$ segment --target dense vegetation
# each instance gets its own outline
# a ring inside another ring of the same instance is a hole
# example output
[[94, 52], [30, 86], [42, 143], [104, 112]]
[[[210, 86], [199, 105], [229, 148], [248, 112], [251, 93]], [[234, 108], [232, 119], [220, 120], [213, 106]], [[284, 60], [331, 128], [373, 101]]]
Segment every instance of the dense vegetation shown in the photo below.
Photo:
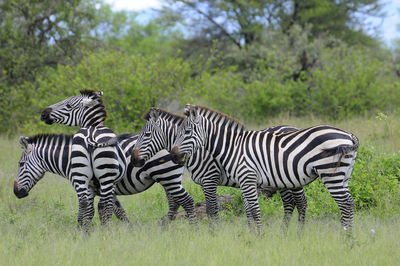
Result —
[[0, 116], [0, 132], [12, 134], [33, 130], [50, 131], [51, 127], [43, 127], [39, 120], [40, 111], [48, 105], [84, 89], [104, 90], [108, 112], [108, 125], [118, 131], [137, 131], [144, 122], [138, 117], [151, 106], [165, 107], [180, 113], [183, 103], [190, 102], [207, 105], [236, 117], [246, 122], [259, 123], [281, 114], [302, 117], [312, 115], [337, 119], [367, 115], [374, 115], [378, 112], [397, 113], [400, 99], [396, 53], [388, 49], [380, 42], [366, 33], [365, 16], [382, 16], [380, 1], [365, 0], [332, 2], [327, 0], [257, 1], [191, 1], [183, 0], [165, 1], [165, 5], [146, 23], [139, 23], [138, 14], [130, 12], [115, 12], [99, 0], [73, 1], [33, 1], [16, 0], [0, 2]]

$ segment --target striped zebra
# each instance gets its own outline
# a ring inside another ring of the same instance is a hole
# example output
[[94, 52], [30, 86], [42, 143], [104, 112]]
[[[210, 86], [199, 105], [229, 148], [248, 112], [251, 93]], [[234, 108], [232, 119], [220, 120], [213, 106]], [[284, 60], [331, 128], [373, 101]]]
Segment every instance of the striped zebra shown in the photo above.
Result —
[[[78, 195], [79, 203], [79, 212], [83, 218], [82, 224], [86, 225], [90, 221], [87, 219], [88, 203], [88, 185], [93, 177], [98, 181], [100, 188], [100, 199], [98, 208], [104, 224], [111, 218], [112, 212], [112, 200], [114, 197], [115, 184], [126, 174], [128, 164], [126, 160], [127, 158], [119, 145], [113, 145], [106, 147], [96, 147], [96, 143], [106, 141], [116, 136], [110, 129], [104, 126], [106, 115], [105, 107], [102, 98], [103, 92], [87, 90], [83, 90], [80, 95], [70, 97], [60, 102], [47, 107], [41, 114], [41, 120], [48, 124], [58, 123], [70, 126], [78, 126], [82, 128], [73, 136], [71, 156], [71, 181]], [[167, 190], [168, 196], [172, 198], [185, 209], [191, 222], [195, 224], [194, 203], [191, 197], [181, 185], [181, 177], [172, 176], [166, 177], [164, 182], [169, 184], [164, 186]]]
[[[158, 152], [164, 149], [171, 150], [172, 144], [174, 143], [178, 127], [183, 123], [184, 117], [176, 115], [164, 110], [156, 108], [151, 108], [145, 115], [146, 124], [144, 125], [133, 150], [133, 162], [136, 166], [140, 166]], [[228, 175], [224, 169], [211, 155], [206, 149], [198, 148], [188, 160], [185, 165], [195, 183], [201, 185], [206, 199], [206, 211], [208, 216], [211, 221], [218, 221], [217, 190], [217, 186], [239, 187], [239, 183]], [[296, 205], [298, 211], [301, 228], [304, 224], [307, 202], [302, 187], [293, 189], [281, 189], [280, 192], [284, 207], [284, 219], [283, 228], [286, 230], [294, 209]], [[299, 129], [287, 126], [278, 126], [264, 130], [270, 132], [280, 133], [298, 130]], [[266, 192], [271, 195], [277, 190], [275, 189], [270, 189]]]
[[[21, 137], [20, 142], [23, 152], [18, 163], [18, 169], [17, 176], [14, 182], [14, 193], [19, 198], [23, 198], [27, 196], [35, 184], [44, 176], [45, 172], [50, 172], [64, 177], [72, 182], [70, 173], [71, 169], [71, 155], [72, 151], [73, 135], [42, 134], [29, 137]], [[172, 220], [179, 206], [174, 199], [176, 195], [185, 195], [185, 190], [179, 185], [183, 171], [181, 167], [171, 162], [169, 153], [165, 150], [153, 156], [142, 168], [134, 167], [131, 162], [126, 166], [127, 170], [126, 174], [115, 185], [115, 195], [130, 195], [139, 193], [149, 189], [156, 181], [164, 187], [169, 204], [169, 211], [167, 215], [168, 219]], [[130, 162], [133, 149], [137, 139], [137, 135], [121, 135], [119, 145], [126, 157], [128, 162]], [[94, 178], [89, 184], [88, 205], [89, 210], [88, 212], [89, 220], [93, 219], [94, 213], [94, 206], [93, 208], [94, 196], [100, 196], [99, 185]], [[113, 203], [113, 211], [117, 218], [125, 222], [129, 221], [121, 204], [116, 196], [114, 196]], [[82, 223], [82, 216], [78, 213], [78, 224]]]
[[[36, 183], [44, 176], [45, 172], [50, 172], [59, 175], [69, 180], [71, 167], [70, 163], [72, 140], [72, 135], [60, 135], [42, 134], [29, 137], [20, 137], [19, 141], [23, 152], [18, 163], [18, 169], [17, 176], [14, 182], [14, 194], [20, 199], [28, 196], [29, 192]], [[94, 215], [94, 211], [93, 204], [95, 195], [100, 195], [98, 188], [98, 184], [91, 182], [89, 185], [88, 207], [90, 208], [88, 212], [90, 220]], [[129, 221], [123, 208], [116, 195], [113, 200], [113, 211], [118, 219], [125, 222], [129, 222]], [[80, 213], [78, 216], [78, 223], [82, 224], [82, 217]]]
[[178, 130], [178, 134], [171, 151], [172, 160], [181, 165], [201, 147], [207, 149], [233, 180], [238, 183], [245, 199], [245, 207], [250, 227], [257, 225], [259, 231], [263, 230], [257, 194], [257, 186], [285, 189], [290, 188], [299, 188], [306, 185], [319, 177], [338, 205], [342, 215], [341, 222], [345, 230], [350, 229], [352, 225], [354, 209], [354, 202], [348, 190], [348, 183], [356, 157], [359, 141], [354, 135], [334, 127], [323, 125], [295, 131], [277, 134], [273, 132], [246, 130], [244, 126], [228, 116], [205, 107], [189, 106], [189, 114]]

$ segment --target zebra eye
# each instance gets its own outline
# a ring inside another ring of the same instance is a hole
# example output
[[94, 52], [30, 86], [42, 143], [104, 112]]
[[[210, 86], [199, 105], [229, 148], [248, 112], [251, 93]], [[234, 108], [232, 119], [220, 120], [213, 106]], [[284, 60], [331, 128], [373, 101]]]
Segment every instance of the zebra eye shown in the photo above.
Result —
[[65, 106], [69, 109], [71, 109], [73, 107], [69, 104], [68, 104]]
[[23, 167], [25, 163], [26, 162], [19, 162], [19, 167]]
[[147, 132], [143, 135], [146, 137], [149, 137], [151, 134], [151, 132]]

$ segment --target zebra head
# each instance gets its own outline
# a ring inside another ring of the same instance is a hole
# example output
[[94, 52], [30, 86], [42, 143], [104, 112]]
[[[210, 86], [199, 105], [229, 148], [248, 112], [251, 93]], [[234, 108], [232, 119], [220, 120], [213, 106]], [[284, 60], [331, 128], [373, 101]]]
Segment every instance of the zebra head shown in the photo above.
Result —
[[103, 92], [99, 91], [82, 90], [80, 95], [70, 97], [58, 103], [51, 105], [44, 110], [41, 115], [41, 120], [47, 124], [51, 124], [55, 123], [73, 126], [87, 127], [92, 125], [96, 125], [104, 121], [106, 117], [106, 113], [102, 98]]
[[200, 147], [206, 145], [207, 138], [206, 138], [203, 121], [205, 118], [201, 115], [198, 107], [193, 105], [186, 105], [185, 112], [186, 118], [178, 129], [177, 136], [175, 142], [172, 146], [171, 153], [173, 162], [180, 165], [184, 165], [188, 157], [189, 157]]
[[160, 110], [157, 108], [151, 108], [149, 112], [145, 116], [146, 122], [141, 131], [139, 135], [136, 143], [133, 150], [132, 162], [134, 166], [138, 167], [142, 167], [148, 159], [149, 159], [153, 156], [159, 151], [166, 148], [166, 137], [163, 131], [160, 126]]
[[32, 145], [30, 138], [26, 137], [20, 137], [20, 142], [23, 152], [20, 159], [18, 163], [18, 170], [16, 179], [14, 181], [14, 194], [19, 198], [23, 198], [28, 196], [29, 192], [32, 188], [44, 175], [45, 171], [41, 165], [41, 160], [37, 156], [34, 145]]

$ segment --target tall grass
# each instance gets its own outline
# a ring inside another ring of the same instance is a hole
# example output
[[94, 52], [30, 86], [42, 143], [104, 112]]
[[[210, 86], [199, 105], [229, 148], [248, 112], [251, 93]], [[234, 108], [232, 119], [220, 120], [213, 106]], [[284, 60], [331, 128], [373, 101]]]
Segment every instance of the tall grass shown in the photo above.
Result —
[[[386, 153], [389, 157], [400, 149], [400, 123], [392, 116], [377, 117], [336, 122], [319, 120], [315, 118], [297, 119], [283, 117], [255, 127], [264, 127], [275, 124], [288, 124], [300, 127], [327, 123], [350, 131], [357, 135], [366, 147], [355, 171], [361, 179], [351, 178], [350, 186], [353, 190], [353, 196], [361, 198], [373, 194], [378, 200], [370, 208], [358, 207], [355, 218], [353, 236], [344, 235], [339, 222], [339, 211], [327, 191], [316, 181], [305, 189], [309, 204], [306, 227], [302, 235], [298, 235], [296, 218], [291, 224], [287, 236], [280, 231], [283, 210], [279, 197], [260, 200], [265, 232], [261, 237], [249, 232], [246, 219], [241, 210], [242, 204], [239, 196], [232, 205], [232, 211], [223, 213], [221, 225], [214, 233], [209, 233], [207, 220], [201, 221], [197, 231], [184, 220], [174, 221], [166, 229], [160, 225], [159, 220], [167, 211], [168, 207], [163, 189], [157, 184], [145, 192], [137, 195], [121, 197], [121, 201], [132, 222], [130, 227], [115, 220], [107, 227], [100, 226], [99, 219], [95, 216], [90, 236], [77, 229], [76, 217], [78, 204], [75, 193], [70, 183], [58, 176], [48, 174], [33, 188], [28, 197], [20, 200], [13, 195], [12, 188], [17, 168], [17, 162], [21, 153], [17, 138], [0, 137], [0, 243], [0, 265], [65, 265], [197, 265], [250, 265], [254, 264], [291, 265], [305, 264], [310, 265], [354, 264], [395, 265], [400, 259], [400, 214], [400, 197], [393, 198], [384, 194], [388, 185], [384, 179], [371, 179], [370, 173], [377, 173], [383, 178], [389, 174], [396, 177], [396, 169], [389, 171], [391, 160], [387, 160]], [[200, 188], [185, 176], [184, 186], [197, 201], [205, 200]], [[240, 195], [238, 190], [227, 188], [219, 188], [219, 193], [233, 193]], [[359, 183], [372, 184], [364, 190], [358, 190]], [[386, 160], [386, 164], [379, 163], [382, 158]], [[368, 161], [365, 156], [376, 158]], [[371, 194], [367, 189], [373, 189]]]

